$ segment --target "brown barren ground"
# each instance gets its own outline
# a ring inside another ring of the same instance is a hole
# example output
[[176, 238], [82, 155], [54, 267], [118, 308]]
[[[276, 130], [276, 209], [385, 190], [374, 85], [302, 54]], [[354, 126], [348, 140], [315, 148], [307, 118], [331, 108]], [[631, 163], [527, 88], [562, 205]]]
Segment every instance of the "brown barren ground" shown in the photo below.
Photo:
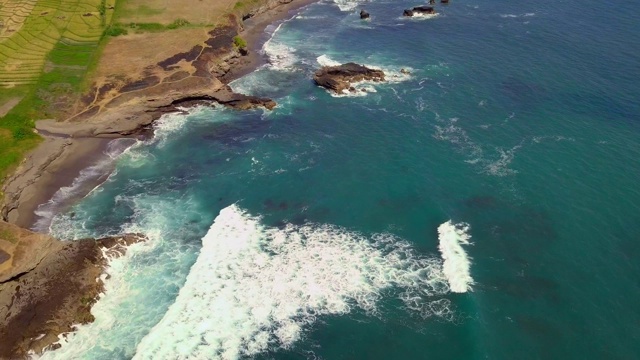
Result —
[[122, 8], [118, 10], [118, 21], [125, 23], [155, 23], [168, 24], [177, 19], [184, 19], [193, 24], [217, 24], [224, 14], [232, 10], [237, 1], [235, 0], [162, 0], [128, 0], [121, 4]]

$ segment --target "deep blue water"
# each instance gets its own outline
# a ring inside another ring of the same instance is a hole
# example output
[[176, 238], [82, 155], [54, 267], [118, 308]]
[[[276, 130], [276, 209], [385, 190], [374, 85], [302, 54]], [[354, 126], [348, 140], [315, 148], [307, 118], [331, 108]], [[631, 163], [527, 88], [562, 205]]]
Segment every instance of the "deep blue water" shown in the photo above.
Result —
[[[88, 359], [175, 358], [254, 357], [260, 359], [504, 359], [591, 358], [628, 359], [640, 357], [640, 186], [640, 58], [640, 4], [563, 0], [548, 3], [501, 1], [453, 1], [448, 5], [437, 5], [440, 15], [429, 19], [401, 19], [402, 10], [417, 4], [376, 0], [362, 4], [322, 2], [309, 6], [279, 27], [263, 50], [272, 63], [232, 84], [239, 91], [272, 97], [280, 104], [274, 111], [237, 112], [220, 108], [196, 108], [187, 115], [169, 115], [159, 122], [156, 139], [133, 146], [117, 159], [115, 174], [67, 213], [55, 216], [50, 230], [59, 237], [75, 238], [139, 230], [151, 238], [113, 263], [105, 297], [95, 306], [96, 323], [85, 326], [60, 349], [45, 356]], [[357, 62], [383, 68], [392, 81], [367, 86], [366, 96], [332, 97], [310, 80], [320, 61]], [[468, 224], [472, 244], [461, 246], [470, 258], [471, 292], [450, 292], [443, 274], [438, 227], [450, 220], [459, 227]], [[372, 14], [371, 22], [360, 21], [356, 12], [363, 7]], [[401, 77], [402, 67], [412, 73]]]

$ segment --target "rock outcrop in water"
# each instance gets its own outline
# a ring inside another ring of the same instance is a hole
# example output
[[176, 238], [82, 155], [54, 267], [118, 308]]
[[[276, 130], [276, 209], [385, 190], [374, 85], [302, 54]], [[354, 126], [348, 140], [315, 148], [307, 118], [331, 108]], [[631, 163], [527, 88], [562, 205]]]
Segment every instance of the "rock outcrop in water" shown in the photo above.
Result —
[[413, 17], [411, 16], [420, 15], [433, 15], [437, 13], [433, 7], [429, 6], [417, 6], [419, 7], [415, 7], [412, 9], [408, 9], [404, 10], [403, 15], [404, 16]]
[[371, 69], [359, 64], [353, 63], [346, 63], [346, 64], [335, 66], [325, 66], [318, 70], [314, 75], [314, 80], [316, 84], [338, 94], [346, 93], [348, 91], [355, 91], [351, 84], [356, 82], [367, 81], [379, 82], [385, 80], [385, 73], [381, 70]]
[[365, 10], [361, 10], [360, 15], [360, 19], [368, 19], [370, 18], [370, 14], [366, 11]]
[[73, 241], [59, 241], [47, 235], [32, 232], [4, 222], [0, 223], [0, 359], [17, 359], [26, 358], [30, 350], [38, 354], [58, 340], [58, 335], [72, 331], [74, 324], [93, 322], [94, 318], [90, 311], [98, 296], [104, 289], [100, 277], [104, 272], [108, 257], [115, 257], [123, 255], [127, 246], [145, 239], [142, 235], [134, 234], [98, 239], [88, 239]]

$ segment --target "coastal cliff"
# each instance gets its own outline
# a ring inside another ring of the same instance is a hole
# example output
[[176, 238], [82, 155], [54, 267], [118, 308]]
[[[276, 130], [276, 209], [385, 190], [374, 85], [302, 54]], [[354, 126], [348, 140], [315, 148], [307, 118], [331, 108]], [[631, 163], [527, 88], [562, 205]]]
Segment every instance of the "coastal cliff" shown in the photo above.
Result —
[[143, 235], [131, 234], [100, 239], [87, 239], [75, 241], [59, 241], [50, 236], [32, 232], [4, 222], [0, 222], [0, 339], [0, 359], [24, 358], [30, 352], [39, 353], [58, 340], [59, 335], [73, 330], [74, 324], [82, 324], [94, 321], [90, 309], [104, 289], [101, 277], [105, 270], [107, 258], [123, 255], [127, 246], [144, 240]]

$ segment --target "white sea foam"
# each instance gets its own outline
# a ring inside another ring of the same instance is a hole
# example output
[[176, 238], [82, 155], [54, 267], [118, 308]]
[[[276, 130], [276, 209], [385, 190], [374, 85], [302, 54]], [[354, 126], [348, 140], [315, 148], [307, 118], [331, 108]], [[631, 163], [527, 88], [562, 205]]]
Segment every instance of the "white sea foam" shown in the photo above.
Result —
[[114, 169], [114, 163], [117, 158], [127, 151], [127, 149], [134, 145], [137, 141], [130, 139], [117, 139], [111, 141], [107, 146], [103, 157], [96, 163], [80, 171], [79, 175], [74, 179], [71, 185], [61, 188], [54, 194], [50, 200], [43, 204], [39, 205], [35, 212], [37, 219], [33, 227], [34, 231], [44, 232], [48, 233], [53, 217], [62, 210], [70, 200], [84, 196], [97, 188], [95, 184], [91, 190], [86, 187], [87, 184], [101, 183], [107, 179]]
[[292, 70], [298, 59], [295, 55], [295, 49], [286, 45], [269, 40], [263, 47], [263, 51], [268, 57], [269, 67], [275, 70], [284, 71], [288, 71]]
[[506, 150], [502, 148], [497, 148], [496, 150], [498, 153], [498, 158], [494, 160], [490, 161], [485, 161], [484, 171], [488, 174], [501, 177], [506, 176], [513, 175], [518, 173], [518, 171], [513, 169], [509, 168], [509, 166], [515, 157], [516, 152], [522, 147], [522, 144], [519, 144], [510, 149]]
[[477, 161], [483, 157], [483, 151], [481, 146], [474, 142], [464, 129], [458, 124], [458, 118], [451, 118], [447, 120], [439, 120], [443, 125], [435, 125], [435, 132], [432, 136], [438, 140], [447, 141], [457, 146], [458, 150], [462, 152], [470, 158], [467, 162], [472, 161]]
[[272, 36], [266, 41], [261, 50], [261, 52], [267, 56], [269, 65], [269, 68], [281, 71], [289, 71], [293, 69], [293, 65], [299, 60], [295, 55], [295, 49], [277, 41], [274, 38], [285, 22], [279, 24], [277, 28], [273, 32]]
[[356, 9], [360, 4], [360, 2], [359, 1], [345, 0], [333, 0], [333, 3], [336, 4], [341, 11], [352, 11]]
[[319, 65], [322, 66], [338, 66], [342, 64], [332, 59], [328, 56], [324, 54], [316, 58]]
[[[176, 223], [184, 223], [193, 219], [194, 213], [187, 211], [176, 212], [176, 202], [164, 200], [158, 196], [139, 195], [134, 197], [122, 197], [118, 200], [129, 204], [133, 211], [132, 221], [123, 225], [120, 232], [125, 233], [143, 233], [148, 237], [147, 241], [131, 245], [123, 256], [109, 260], [109, 265], [103, 278], [105, 289], [98, 302], [92, 307], [91, 312], [95, 319], [92, 323], [77, 326], [74, 332], [59, 336], [60, 348], [54, 351], [47, 351], [39, 358], [43, 359], [112, 359], [115, 351], [123, 358], [131, 358], [134, 354], [135, 347], [153, 325], [160, 320], [170, 303], [172, 297], [166, 294], [177, 290], [186, 276], [186, 272], [193, 260], [190, 250], [174, 238], [167, 237]], [[55, 221], [69, 223], [58, 227], [64, 229], [66, 238], [71, 239], [97, 235], [86, 231], [77, 221], [66, 218]], [[181, 205], [194, 204], [195, 200], [180, 198]], [[178, 232], [183, 238], [188, 229], [184, 228]], [[186, 205], [185, 208], [194, 208], [194, 205]]]
[[439, 16], [439, 13], [431, 14], [425, 14], [418, 12], [414, 12], [413, 16], [403, 16], [399, 17], [402, 19], [417, 20], [422, 20], [433, 19]]
[[524, 14], [519, 15], [515, 14], [500, 14], [500, 17], [505, 18], [511, 18], [528, 17], [532, 17], [536, 15], [536, 13], [526, 13]]
[[473, 280], [470, 274], [470, 259], [461, 245], [468, 245], [471, 237], [468, 232], [470, 228], [468, 224], [464, 223], [455, 224], [451, 221], [447, 221], [438, 227], [439, 239], [439, 249], [442, 255], [444, 261], [443, 266], [443, 272], [449, 283], [452, 292], [463, 293], [471, 290], [471, 285], [473, 284]]
[[346, 314], [356, 307], [375, 315], [383, 291], [395, 291], [408, 308], [418, 312], [425, 317], [436, 315], [445, 316], [451, 315], [448, 300], [438, 297], [450, 290], [438, 259], [418, 256], [407, 243], [390, 235], [377, 235], [370, 239], [356, 233], [332, 226], [324, 225], [288, 226], [283, 229], [268, 228], [260, 224], [260, 219], [249, 215], [233, 204], [222, 210], [204, 238], [201, 251], [174, 303], [162, 319], [139, 344], [134, 359], [235, 359], [282, 347], [286, 349], [303, 336], [305, 331], [319, 316], [331, 314]]

